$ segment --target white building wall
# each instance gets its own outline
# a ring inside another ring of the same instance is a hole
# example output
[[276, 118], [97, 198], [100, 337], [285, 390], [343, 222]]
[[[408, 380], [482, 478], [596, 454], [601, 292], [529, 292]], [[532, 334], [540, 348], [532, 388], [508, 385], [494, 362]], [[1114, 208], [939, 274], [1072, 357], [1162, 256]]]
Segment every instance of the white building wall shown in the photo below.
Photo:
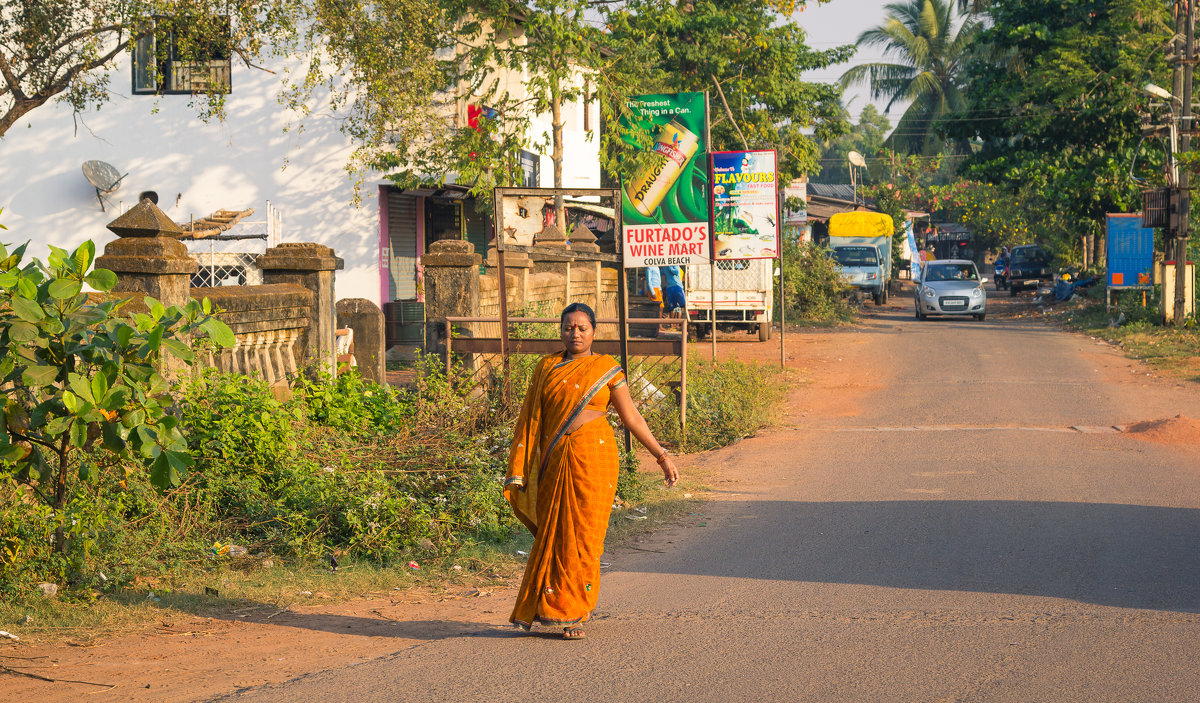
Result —
[[[232, 87], [225, 121], [204, 123], [196, 115], [186, 95], [144, 96], [131, 93], [131, 58], [121, 55], [111, 81], [112, 100], [98, 112], [86, 113], [77, 121], [67, 107], [51, 102], [29, 113], [0, 139], [0, 222], [9, 228], [0, 232], [0, 242], [32, 242], [28, 254], [45, 259], [50, 244], [70, 249], [91, 238], [99, 250], [114, 237], [104, 226], [133, 205], [140, 191], [157, 191], [161, 210], [180, 223], [222, 209], [256, 208], [250, 219], [260, 219], [266, 201], [271, 201], [283, 217], [282, 241], [312, 241], [332, 247], [346, 263], [336, 282], [337, 298], [362, 297], [380, 303], [378, 184], [385, 182], [375, 174], [360, 186], [361, 203], [354, 204], [354, 185], [345, 167], [353, 149], [322, 102], [297, 130], [296, 115], [277, 103], [279, 76], [232, 63]], [[587, 138], [578, 105], [568, 106], [565, 130], [564, 186], [600, 187], [597, 131]], [[82, 174], [81, 165], [86, 160], [102, 160], [129, 174], [115, 193], [107, 197], [107, 212], [102, 212], [91, 187]], [[550, 131], [549, 115], [536, 117], [529, 133], [531, 142], [540, 142]], [[541, 185], [553, 186], [553, 166], [549, 156], [542, 155]], [[591, 102], [593, 128], [599, 124], [598, 100]]]
[[[32, 241], [29, 254], [44, 258], [49, 244], [71, 249], [90, 237], [100, 250], [113, 237], [104, 226], [133, 204], [141, 191], [154, 190], [160, 195], [159, 207], [176, 222], [203, 216], [215, 210], [256, 208], [250, 219], [260, 219], [268, 199], [282, 212], [284, 241], [313, 241], [332, 247], [345, 261], [345, 270], [337, 278], [337, 296], [378, 299], [378, 214], [374, 181], [365, 184], [361, 206], [353, 205], [353, 184], [344, 168], [353, 148], [326, 114], [309, 117], [302, 131], [284, 132], [295, 116], [277, 103], [279, 76], [234, 64], [226, 121], [206, 124], [196, 117], [186, 95], [146, 96], [131, 94], [131, 58], [123, 54], [110, 84], [112, 100], [98, 112], [84, 114], [77, 125], [67, 107], [51, 102], [29, 113], [0, 140], [0, 222], [10, 228], [0, 236], [6, 242]], [[109, 200], [108, 211], [102, 213], [94, 192], [82, 174], [81, 163], [97, 158], [129, 174]]]

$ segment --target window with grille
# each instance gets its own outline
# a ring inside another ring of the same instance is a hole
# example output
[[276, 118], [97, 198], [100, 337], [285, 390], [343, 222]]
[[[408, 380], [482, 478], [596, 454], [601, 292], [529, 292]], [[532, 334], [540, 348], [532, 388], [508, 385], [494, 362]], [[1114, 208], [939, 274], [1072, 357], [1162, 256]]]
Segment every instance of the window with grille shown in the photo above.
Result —
[[150, 31], [135, 40], [133, 52], [133, 94], [191, 94], [221, 92], [231, 92], [231, 29], [228, 17], [198, 18], [162, 18], [155, 20]]

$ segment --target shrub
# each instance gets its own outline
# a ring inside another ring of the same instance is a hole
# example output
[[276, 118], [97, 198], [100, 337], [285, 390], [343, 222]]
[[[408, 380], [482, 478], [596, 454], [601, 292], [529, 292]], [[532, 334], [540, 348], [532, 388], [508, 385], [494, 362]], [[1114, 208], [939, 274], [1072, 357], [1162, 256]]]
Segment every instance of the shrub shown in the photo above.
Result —
[[656, 437], [688, 452], [719, 448], [751, 435], [774, 420], [777, 407], [784, 396], [786, 383], [783, 372], [771, 366], [733, 361], [710, 362], [704, 361], [690, 361], [687, 391], [687, 421], [686, 434], [680, 426], [677, 403], [662, 402], [649, 413], [647, 419]]
[[854, 316], [854, 308], [848, 300], [849, 287], [842, 279], [835, 262], [830, 258], [825, 250], [811, 243], [799, 243], [785, 241], [783, 249], [783, 285], [779, 294], [787, 310], [787, 319], [817, 322], [842, 322], [852, 320]]
[[25, 245], [10, 253], [0, 244], [0, 382], [5, 383], [4, 430], [0, 435], [1, 520], [6, 526], [0, 582], [22, 575], [24, 561], [40, 562], [60, 580], [71, 580], [98, 544], [97, 534], [110, 520], [123, 518], [127, 500], [113, 506], [94, 494], [100, 484], [148, 479], [159, 491], [179, 483], [191, 461], [172, 406], [168, 382], [160, 373], [163, 351], [189, 364], [194, 352], [184, 339], [205, 336], [222, 345], [232, 345], [232, 331], [213, 317], [207, 300], [169, 309], [150, 297], [143, 298], [145, 312], [122, 315], [125, 300], [107, 296], [96, 302], [82, 290], [85, 283], [103, 293], [117, 283], [112, 271], [92, 268], [96, 249], [90, 240], [71, 253], [53, 246], [48, 260], [22, 263]]

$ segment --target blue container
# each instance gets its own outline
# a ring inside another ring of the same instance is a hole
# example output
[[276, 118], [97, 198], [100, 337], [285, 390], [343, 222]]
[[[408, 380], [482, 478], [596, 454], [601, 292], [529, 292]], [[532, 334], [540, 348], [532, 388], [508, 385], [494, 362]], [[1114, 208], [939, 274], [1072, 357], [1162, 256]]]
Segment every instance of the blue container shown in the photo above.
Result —
[[1107, 214], [1107, 227], [1108, 287], [1112, 289], [1148, 289], [1152, 287], [1152, 280], [1154, 245], [1153, 229], [1142, 227], [1141, 213]]

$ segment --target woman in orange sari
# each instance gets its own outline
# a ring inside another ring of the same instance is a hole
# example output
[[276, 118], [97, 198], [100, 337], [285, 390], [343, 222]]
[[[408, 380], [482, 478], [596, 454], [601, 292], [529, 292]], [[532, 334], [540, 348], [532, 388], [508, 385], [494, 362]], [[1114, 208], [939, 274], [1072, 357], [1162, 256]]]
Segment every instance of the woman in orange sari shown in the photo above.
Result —
[[530, 529], [535, 538], [511, 620], [528, 631], [534, 622], [564, 628], [564, 639], [583, 639], [583, 625], [597, 603], [600, 560], [619, 473], [619, 451], [605, 413], [610, 403], [632, 434], [656, 457], [667, 485], [672, 487], [679, 476], [669, 455], [656, 441], [633, 402], [620, 366], [611, 356], [594, 354], [591, 349], [595, 333], [595, 315], [586, 304], [570, 304], [561, 315], [561, 337], [565, 350], [542, 359], [533, 375], [514, 433], [504, 491], [518, 518]]

